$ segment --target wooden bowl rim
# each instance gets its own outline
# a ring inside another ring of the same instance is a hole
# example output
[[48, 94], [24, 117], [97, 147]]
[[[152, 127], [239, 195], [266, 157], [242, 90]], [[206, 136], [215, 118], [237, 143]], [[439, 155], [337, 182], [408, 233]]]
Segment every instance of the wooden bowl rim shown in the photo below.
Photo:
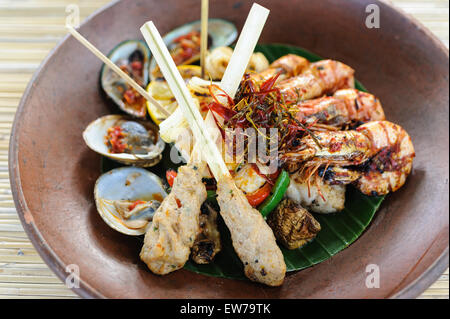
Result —
[[[21, 125], [21, 119], [24, 106], [27, 102], [30, 95], [35, 86], [33, 84], [38, 80], [43, 70], [51, 60], [54, 55], [69, 38], [71, 34], [67, 34], [59, 42], [49, 53], [34, 73], [23, 94], [15, 115], [10, 137], [8, 163], [11, 188], [14, 201], [20, 220], [27, 235], [43, 260], [56, 275], [64, 282], [68, 276], [65, 265], [54, 252], [44, 239], [40, 231], [32, 221], [33, 217], [27, 206], [22, 189], [18, 162], [17, 133], [20, 129]], [[413, 281], [395, 294], [389, 294], [384, 297], [388, 298], [416, 298], [441, 276], [441, 275], [449, 266], [449, 245], [440, 255], [426, 270]], [[375, 0], [375, 3], [381, 3], [404, 17], [432, 40], [442, 53], [449, 57], [449, 51], [441, 41], [429, 30], [413, 16], [396, 7], [391, 3], [380, 0]], [[106, 298], [102, 294], [93, 287], [85, 282], [80, 277], [80, 288], [70, 288], [82, 298]], [[85, 19], [78, 29], [80, 29], [102, 12], [118, 4], [122, 0], [114, 0], [95, 11]]]

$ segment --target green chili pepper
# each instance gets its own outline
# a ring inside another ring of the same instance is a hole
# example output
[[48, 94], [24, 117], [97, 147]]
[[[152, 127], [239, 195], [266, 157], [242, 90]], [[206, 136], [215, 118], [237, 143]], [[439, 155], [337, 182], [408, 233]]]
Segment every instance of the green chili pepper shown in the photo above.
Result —
[[274, 187], [272, 189], [271, 193], [267, 199], [257, 208], [263, 216], [267, 217], [270, 212], [277, 206], [282, 199], [288, 188], [290, 181], [288, 172], [282, 170], [275, 183]]
[[216, 201], [217, 194], [216, 191], [212, 190], [207, 190], [207, 200], [210, 201]]

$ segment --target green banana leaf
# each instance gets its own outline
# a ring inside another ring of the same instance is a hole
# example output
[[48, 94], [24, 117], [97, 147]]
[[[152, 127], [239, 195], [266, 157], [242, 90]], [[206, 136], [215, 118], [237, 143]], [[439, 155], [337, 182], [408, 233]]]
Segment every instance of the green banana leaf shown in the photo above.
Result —
[[[321, 226], [321, 230], [313, 241], [298, 249], [289, 250], [281, 246], [288, 272], [301, 270], [319, 263], [328, 259], [354, 242], [363, 232], [369, 224], [384, 198], [384, 197], [373, 197], [365, 196], [353, 187], [347, 186], [345, 209], [338, 213], [325, 215], [313, 214]], [[206, 265], [199, 265], [190, 260], [186, 264], [184, 268], [200, 274], [233, 279], [246, 279], [243, 272], [243, 266], [233, 249], [230, 234], [222, 219], [219, 217], [219, 226], [223, 246], [221, 252], [217, 254], [213, 263]], [[265, 44], [256, 46], [255, 51], [263, 53], [270, 63], [282, 56], [290, 53], [302, 56], [313, 62], [324, 59], [302, 48], [280, 44]], [[355, 88], [366, 92], [365, 86], [355, 80]]]
[[[321, 226], [321, 230], [314, 240], [298, 249], [288, 250], [281, 246], [288, 272], [301, 270], [324, 261], [328, 259], [354, 242], [364, 231], [368, 226], [384, 198], [383, 196], [377, 197], [365, 196], [353, 187], [347, 186], [345, 208], [342, 212], [327, 215], [313, 214]], [[243, 271], [243, 266], [233, 248], [229, 232], [221, 217], [219, 216], [218, 224], [221, 235], [222, 245], [222, 251], [217, 254], [213, 262], [208, 265], [199, 265], [190, 260], [185, 265], [185, 269], [201, 274], [218, 277], [247, 280]], [[284, 55], [291, 53], [302, 56], [313, 62], [323, 59], [322, 58], [304, 49], [282, 44], [265, 44], [256, 46], [255, 51], [263, 53], [271, 62]], [[165, 171], [169, 168], [175, 168], [180, 165], [172, 164], [169, 155], [170, 145], [168, 145], [163, 154], [163, 160], [156, 166], [148, 169], [165, 180]], [[113, 168], [122, 166], [103, 157], [102, 162], [102, 171], [105, 172]], [[367, 91], [362, 84], [356, 81], [355, 85], [357, 89]]]

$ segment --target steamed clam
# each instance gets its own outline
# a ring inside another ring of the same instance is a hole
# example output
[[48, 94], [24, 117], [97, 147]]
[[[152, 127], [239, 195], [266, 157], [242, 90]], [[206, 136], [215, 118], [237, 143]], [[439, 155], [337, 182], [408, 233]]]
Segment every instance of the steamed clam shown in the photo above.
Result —
[[[170, 53], [177, 65], [190, 64], [200, 59], [200, 37], [201, 21], [195, 21], [179, 27], [166, 34], [163, 39], [170, 51]], [[208, 48], [211, 49], [222, 46], [227, 46], [233, 43], [237, 37], [237, 29], [232, 23], [222, 19], [208, 19]], [[162, 76], [154, 58], [150, 63], [150, 79], [152, 80], [163, 77]]]
[[132, 167], [121, 167], [123, 168], [114, 169], [104, 174], [97, 180], [94, 191], [95, 200], [98, 212], [104, 221], [112, 228], [124, 234], [137, 236], [144, 234], [148, 227], [150, 227], [153, 215], [167, 194], [159, 177], [152, 173], [142, 168]]
[[[145, 88], [149, 81], [149, 74], [148, 74], [150, 55], [150, 51], [145, 42], [138, 40], [129, 40], [120, 43], [109, 53], [108, 58], [118, 66], [141, 86]], [[103, 65], [100, 75], [100, 83], [102, 89], [106, 94], [122, 111], [139, 118], [145, 118], [146, 114], [146, 100], [133, 88], [108, 67]]]
[[158, 128], [153, 124], [147, 121], [139, 120], [134, 120], [122, 115], [108, 115], [100, 118], [89, 124], [83, 133], [83, 137], [89, 148], [102, 155], [124, 164], [145, 167], [155, 166], [161, 159], [165, 144], [159, 136]]

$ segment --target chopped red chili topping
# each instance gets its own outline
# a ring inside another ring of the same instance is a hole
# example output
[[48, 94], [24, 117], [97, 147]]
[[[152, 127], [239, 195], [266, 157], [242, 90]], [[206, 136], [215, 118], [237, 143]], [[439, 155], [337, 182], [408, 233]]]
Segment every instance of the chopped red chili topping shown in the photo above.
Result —
[[176, 170], [170, 169], [166, 171], [166, 177], [167, 181], [171, 188], [172, 186], [173, 188], [174, 181], [177, 175], [177, 172], [175, 171]]
[[131, 105], [135, 104], [137, 99], [137, 96], [133, 90], [133, 89], [129, 88], [131, 89], [129, 89], [125, 91], [123, 96], [127, 103]]
[[120, 126], [115, 126], [113, 127], [112, 127], [107, 130], [106, 143], [109, 147], [109, 151], [112, 153], [123, 153], [127, 146], [127, 145], [123, 143], [123, 139], [125, 136], [125, 134]]
[[179, 65], [186, 61], [190, 59], [194, 56], [199, 54], [200, 50], [200, 43], [201, 39], [199, 31], [192, 31], [175, 39], [173, 42], [177, 44], [176, 48], [171, 52], [172, 57], [176, 65]]
[[145, 98], [140, 95], [134, 88], [130, 87], [123, 93], [123, 101], [130, 107], [131, 107], [140, 112], [140, 114], [145, 115]]
[[137, 205], [145, 203], [146, 202], [141, 200], [137, 200], [135, 201], [131, 204], [128, 206], [128, 210], [130, 211], [134, 209]]
[[142, 70], [143, 66], [141, 61], [132, 61], [130, 65], [132, 69], [138, 71]]

